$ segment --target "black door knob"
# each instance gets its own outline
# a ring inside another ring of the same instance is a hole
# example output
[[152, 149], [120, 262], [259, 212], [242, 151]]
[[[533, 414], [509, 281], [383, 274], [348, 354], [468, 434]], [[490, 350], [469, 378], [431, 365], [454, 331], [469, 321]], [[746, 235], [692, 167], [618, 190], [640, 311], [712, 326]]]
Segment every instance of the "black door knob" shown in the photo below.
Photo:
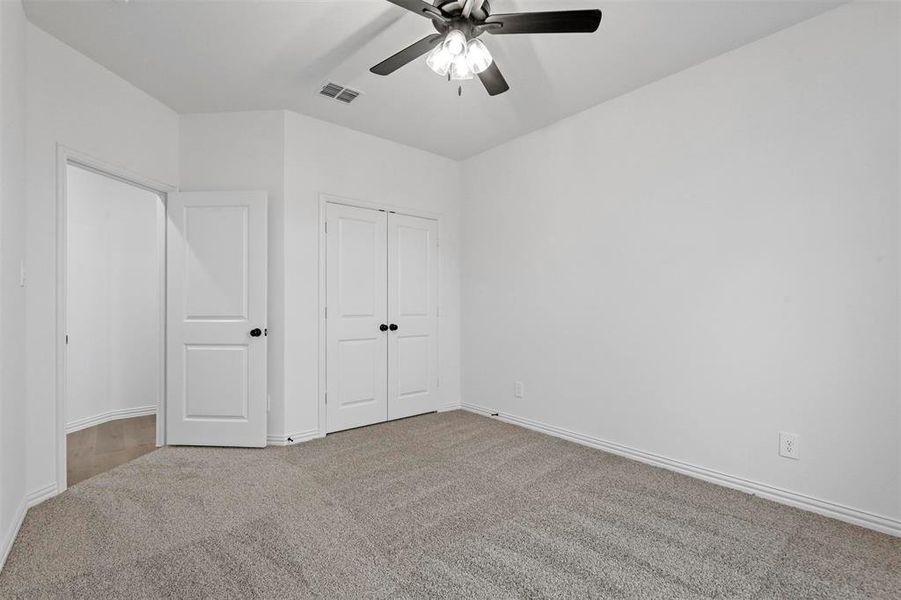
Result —
[[254, 329], [250, 331], [250, 336], [253, 337], [260, 337], [262, 334], [262, 330], [258, 328]]
[[388, 331], [389, 328], [387, 324], [381, 324], [379, 328], [381, 332], [385, 332]]
[[397, 331], [398, 329], [398, 325], [394, 324], [391, 324], [389, 328], [391, 332], [392, 331]]

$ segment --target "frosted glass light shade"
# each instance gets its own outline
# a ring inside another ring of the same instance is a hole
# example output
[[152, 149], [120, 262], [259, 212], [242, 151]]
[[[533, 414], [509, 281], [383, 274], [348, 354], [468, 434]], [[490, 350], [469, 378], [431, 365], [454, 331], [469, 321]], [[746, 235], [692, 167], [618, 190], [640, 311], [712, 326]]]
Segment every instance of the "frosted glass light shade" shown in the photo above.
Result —
[[479, 39], [473, 39], [468, 42], [466, 55], [467, 63], [471, 72], [477, 74], [484, 72], [492, 63], [493, 59], [487, 47]]
[[473, 73], [470, 68], [464, 55], [461, 55], [454, 58], [450, 67], [450, 79], [455, 81], [468, 80], [473, 79]]
[[443, 44], [441, 44], [429, 53], [426, 62], [429, 68], [442, 77], [447, 76], [451, 66], [454, 56], [447, 52]]
[[455, 29], [448, 33], [443, 44], [444, 49], [451, 54], [451, 56], [455, 57], [465, 54], [467, 47], [466, 36], [460, 31]]

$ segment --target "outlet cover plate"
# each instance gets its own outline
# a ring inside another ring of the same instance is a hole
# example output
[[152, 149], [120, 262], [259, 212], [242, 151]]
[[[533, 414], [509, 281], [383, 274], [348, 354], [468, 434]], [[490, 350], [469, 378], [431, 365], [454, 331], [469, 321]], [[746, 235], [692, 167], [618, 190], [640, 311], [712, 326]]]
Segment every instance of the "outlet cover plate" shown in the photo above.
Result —
[[519, 398], [519, 399], [523, 398], [524, 393], [523, 388], [523, 383], [517, 380], [514, 384], [514, 394], [515, 398]]
[[779, 456], [795, 460], [800, 460], [799, 438], [798, 434], [787, 432], [780, 432], [779, 437]]

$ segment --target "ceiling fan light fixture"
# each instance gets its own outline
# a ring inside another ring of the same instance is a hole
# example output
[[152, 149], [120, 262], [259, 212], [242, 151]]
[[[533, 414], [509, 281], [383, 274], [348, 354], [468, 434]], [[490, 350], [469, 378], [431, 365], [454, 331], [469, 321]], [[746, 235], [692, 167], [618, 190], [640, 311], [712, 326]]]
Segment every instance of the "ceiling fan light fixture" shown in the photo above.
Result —
[[429, 68], [439, 75], [443, 77], [447, 76], [454, 58], [455, 57], [446, 51], [444, 45], [440, 43], [428, 56], [426, 62]]
[[444, 49], [454, 57], [460, 56], [465, 54], [467, 46], [466, 36], [460, 30], [454, 29], [448, 33], [443, 44]]
[[[470, 39], [485, 34], [504, 36], [526, 34], [593, 33], [600, 27], [602, 13], [599, 9], [543, 11], [520, 13], [492, 14], [488, 0], [387, 0], [393, 4], [429, 20], [437, 31], [421, 39], [372, 67], [370, 71], [376, 75], [387, 76], [415, 60], [426, 55], [429, 68], [450, 80], [471, 79], [475, 73], [491, 97], [507, 92], [510, 87], [487, 48], [481, 43]], [[458, 86], [458, 93], [462, 94], [462, 86]]]
[[450, 79], [454, 81], [472, 80], [474, 74], [469, 65], [465, 55], [459, 55], [454, 58], [450, 67]]
[[484, 72], [493, 63], [493, 57], [484, 43], [477, 39], [471, 39], [467, 45], [466, 59], [469, 68], [472, 73], [477, 74]]

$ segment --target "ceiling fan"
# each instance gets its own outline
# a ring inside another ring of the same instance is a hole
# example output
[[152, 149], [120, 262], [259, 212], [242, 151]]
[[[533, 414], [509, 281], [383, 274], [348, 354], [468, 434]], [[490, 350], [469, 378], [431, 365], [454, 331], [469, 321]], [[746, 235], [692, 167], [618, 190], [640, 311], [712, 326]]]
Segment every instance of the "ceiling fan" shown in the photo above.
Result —
[[392, 3], [431, 20], [438, 33], [427, 36], [370, 69], [372, 73], [386, 76], [428, 52], [427, 64], [436, 73], [451, 80], [459, 81], [471, 79], [477, 75], [491, 96], [499, 95], [509, 90], [509, 86], [484, 43], [478, 39], [483, 33], [498, 35], [539, 33], [592, 33], [598, 30], [602, 16], [600, 9], [502, 14], [491, 15], [488, 0], [435, 0], [433, 5], [421, 0], [387, 0]]

